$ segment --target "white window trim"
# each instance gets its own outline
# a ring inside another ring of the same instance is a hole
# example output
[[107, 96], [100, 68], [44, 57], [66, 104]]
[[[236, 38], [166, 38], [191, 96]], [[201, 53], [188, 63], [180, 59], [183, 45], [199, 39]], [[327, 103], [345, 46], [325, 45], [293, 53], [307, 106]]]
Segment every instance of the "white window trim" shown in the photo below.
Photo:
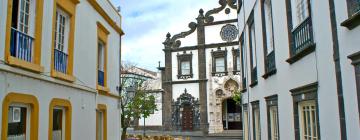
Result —
[[100, 40], [98, 42], [98, 70], [102, 71], [103, 72], [104, 72], [105, 64], [105, 43]]
[[17, 103], [14, 103], [9, 106], [10, 107], [21, 107], [26, 108], [27, 112], [26, 119], [26, 132], [25, 134], [26, 140], [29, 140], [30, 138], [31, 132], [30, 134], [31, 122], [30, 124], [31, 120], [31, 113], [32, 111], [30, 105]]
[[[68, 52], [69, 34], [70, 29], [70, 18], [69, 14], [64, 11], [61, 8], [57, 8], [56, 11], [56, 21], [55, 40], [55, 49], [56, 49], [65, 53], [66, 55]], [[59, 33], [60, 26], [58, 25], [62, 24], [60, 22], [60, 18], [64, 16], [65, 24], [61, 26], [64, 26], [64, 32], [63, 34]], [[63, 36], [63, 41], [60, 42], [60, 38], [59, 37], [60, 35]], [[58, 45], [62, 45], [63, 47], [61, 48], [60, 49]]]

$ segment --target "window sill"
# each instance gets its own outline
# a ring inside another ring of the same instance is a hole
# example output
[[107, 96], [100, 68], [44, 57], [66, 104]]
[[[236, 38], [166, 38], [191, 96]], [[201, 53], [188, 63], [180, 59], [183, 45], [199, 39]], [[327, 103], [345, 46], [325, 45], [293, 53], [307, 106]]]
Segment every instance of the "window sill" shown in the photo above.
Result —
[[188, 74], [190, 75], [177, 75], [177, 78], [180, 79], [186, 79], [184, 80], [188, 79], [193, 78], [193, 74]]
[[44, 68], [41, 66], [37, 64], [32, 63], [19, 59], [15, 57], [9, 56], [8, 59], [8, 64], [13, 66], [28, 70], [38, 73], [40, 73], [44, 71]]
[[229, 75], [228, 74], [228, 72], [214, 72], [213, 71], [212, 76], [220, 77]]
[[251, 88], [255, 87], [258, 83], [257, 79], [256, 81], [254, 81], [249, 85]]
[[273, 69], [265, 73], [262, 77], [265, 79], [266, 79], [271, 76], [275, 74], [276, 74], [277, 70], [276, 68], [274, 69]]
[[360, 25], [360, 11], [357, 12], [347, 19], [341, 23], [341, 26], [347, 27], [350, 31], [351, 30]]
[[99, 92], [99, 94], [105, 96], [116, 99], [121, 99], [121, 97], [112, 93], [108, 92]]
[[71, 75], [62, 73], [55, 70], [52, 70], [51, 72], [51, 76], [58, 79], [70, 82], [74, 82], [75, 81], [75, 77]]
[[240, 75], [242, 73], [239, 71], [233, 71], [233, 75]]
[[315, 51], [316, 45], [314, 42], [313, 44], [311, 44], [306, 47], [301, 51], [287, 59], [286, 61], [290, 64], [292, 64], [306, 56], [311, 53]]
[[245, 88], [244, 88], [239, 92], [244, 93], [248, 90]]
[[96, 89], [100, 92], [98, 93], [104, 94], [108, 94], [110, 90], [109, 89], [108, 87], [104, 87], [99, 85], [97, 85]]

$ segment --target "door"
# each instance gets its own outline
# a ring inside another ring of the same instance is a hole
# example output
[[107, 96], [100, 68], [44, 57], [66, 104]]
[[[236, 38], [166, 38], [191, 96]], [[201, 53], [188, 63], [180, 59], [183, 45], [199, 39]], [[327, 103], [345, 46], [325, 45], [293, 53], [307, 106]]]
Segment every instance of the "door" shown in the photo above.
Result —
[[182, 130], [185, 131], [189, 131], [193, 130], [193, 114], [192, 107], [189, 105], [185, 105], [182, 112]]

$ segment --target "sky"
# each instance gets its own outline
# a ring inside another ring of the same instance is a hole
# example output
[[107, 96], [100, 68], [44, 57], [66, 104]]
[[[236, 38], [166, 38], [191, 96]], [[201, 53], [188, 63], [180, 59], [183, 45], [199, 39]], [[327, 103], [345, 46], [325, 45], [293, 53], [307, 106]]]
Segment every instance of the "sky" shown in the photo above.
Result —
[[116, 7], [121, 5], [122, 27], [126, 35], [122, 39], [122, 60], [143, 68], [155, 71], [158, 66], [158, 61], [161, 61], [161, 66], [164, 66], [164, 54], [162, 50], [165, 46], [161, 43], [165, 40], [167, 32], [169, 32], [173, 35], [185, 31], [189, 30], [188, 25], [191, 22], [195, 22], [195, 19], [198, 15], [199, 8], [203, 8], [205, 12], [211, 9], [218, 7], [218, 0], [111, 0]]

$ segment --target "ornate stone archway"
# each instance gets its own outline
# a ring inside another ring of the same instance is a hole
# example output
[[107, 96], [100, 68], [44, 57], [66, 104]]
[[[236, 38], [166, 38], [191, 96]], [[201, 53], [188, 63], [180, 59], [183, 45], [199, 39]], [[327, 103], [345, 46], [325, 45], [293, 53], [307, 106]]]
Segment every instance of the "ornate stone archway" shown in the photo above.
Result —
[[172, 124], [173, 130], [190, 131], [195, 130], [199, 130], [200, 128], [200, 117], [199, 104], [200, 106], [199, 100], [194, 98], [191, 94], [187, 93], [187, 90], [185, 89], [183, 94], [182, 94], [178, 97], [176, 101], [172, 100], [172, 109], [173, 107], [172, 114]]
[[[223, 131], [224, 129], [224, 110], [223, 105], [225, 102], [226, 104], [228, 99], [231, 99], [235, 90], [239, 89], [239, 82], [235, 80], [231, 77], [224, 79], [223, 82], [219, 82], [219, 87], [213, 90], [213, 94], [210, 95], [214, 102], [211, 105], [213, 109], [210, 113], [210, 127], [209, 129], [211, 133], [218, 133]], [[230, 119], [232, 115], [235, 120], [235, 118], [234, 114], [231, 114]], [[226, 118], [229, 117], [226, 113]]]

